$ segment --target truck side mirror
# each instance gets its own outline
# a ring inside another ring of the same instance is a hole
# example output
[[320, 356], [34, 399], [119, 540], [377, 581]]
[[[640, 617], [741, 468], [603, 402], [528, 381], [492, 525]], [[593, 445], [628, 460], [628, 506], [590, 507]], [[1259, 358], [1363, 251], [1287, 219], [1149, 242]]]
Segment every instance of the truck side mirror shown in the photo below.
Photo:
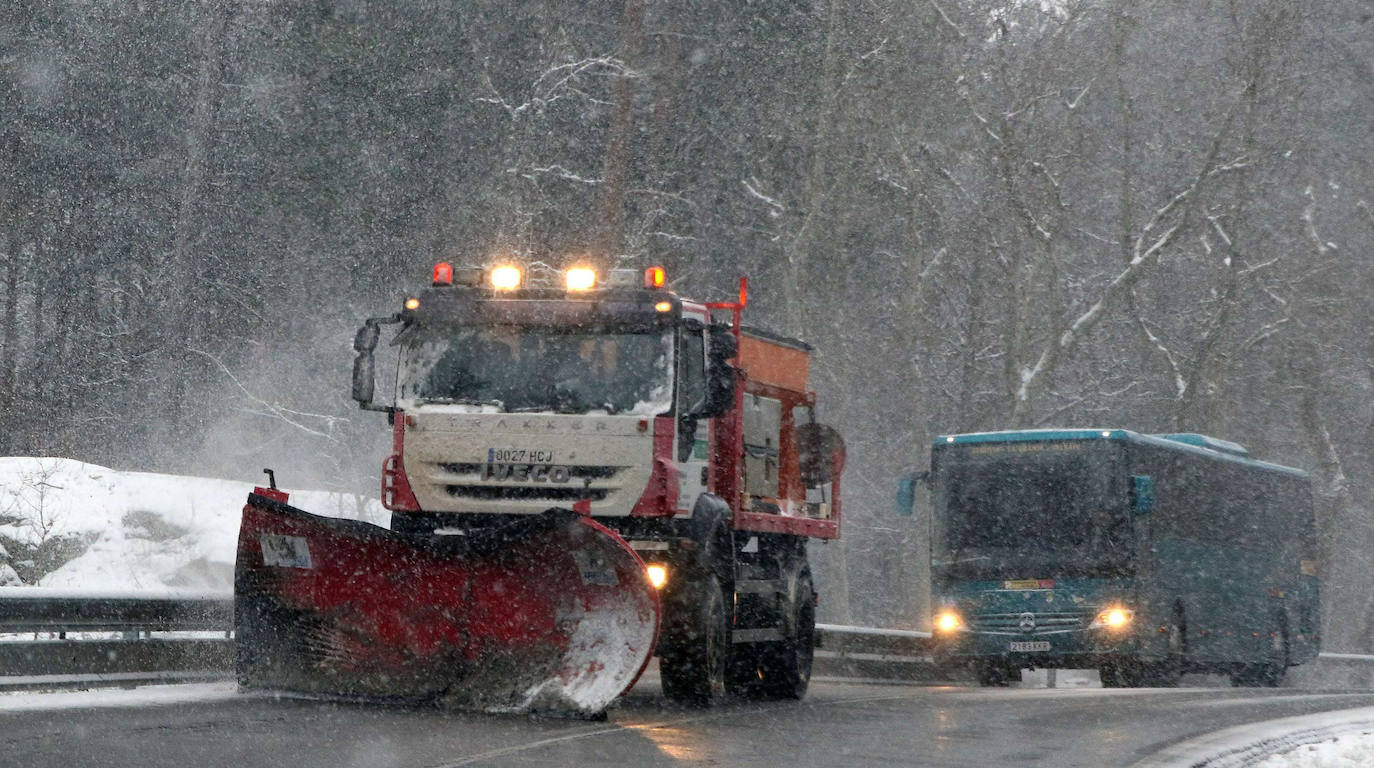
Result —
[[1154, 508], [1154, 492], [1153, 477], [1144, 475], [1132, 475], [1131, 480], [1131, 505], [1133, 513], [1137, 515], [1143, 515], [1150, 514]]
[[364, 409], [372, 403], [375, 391], [375, 364], [372, 349], [360, 349], [354, 361], [352, 376], [352, 399], [357, 400]]
[[353, 349], [357, 352], [371, 352], [375, 349], [379, 339], [380, 333], [380, 325], [373, 319], [369, 319], [357, 332], [353, 344]]
[[730, 410], [734, 405], [737, 374], [736, 367], [727, 362], [738, 354], [738, 347], [735, 337], [728, 325], [712, 325], [709, 329], [709, 340], [706, 402], [696, 415], [708, 418], [718, 416]]
[[929, 475], [928, 471], [908, 472], [900, 477], [899, 476], [896, 497], [896, 515], [910, 516], [914, 514], [916, 489], [919, 484], [927, 482]]
[[357, 354], [354, 361], [352, 376], [352, 398], [359, 403], [361, 408], [365, 410], [392, 412], [390, 407], [376, 405], [372, 402], [375, 394], [375, 365], [374, 352], [380, 336], [380, 324], [401, 322], [400, 315], [394, 315], [390, 317], [368, 318], [355, 335], [353, 347]]

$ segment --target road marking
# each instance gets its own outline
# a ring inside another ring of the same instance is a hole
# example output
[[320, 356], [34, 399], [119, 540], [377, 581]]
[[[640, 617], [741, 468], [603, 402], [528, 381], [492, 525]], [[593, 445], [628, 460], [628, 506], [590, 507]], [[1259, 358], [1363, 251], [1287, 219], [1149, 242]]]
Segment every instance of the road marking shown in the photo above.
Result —
[[[761, 704], [752, 706], [730, 707], [699, 715], [639, 724], [617, 724], [604, 726], [474, 754], [455, 760], [434, 765], [429, 768], [455, 768], [495, 758], [537, 749], [557, 744], [593, 738], [598, 736], [651, 731], [721, 718], [746, 712], [751, 713], [768, 711], [770, 705]], [[915, 698], [918, 694], [914, 691], [904, 695], [876, 695], [824, 701], [810, 701], [811, 705], [830, 706]]]

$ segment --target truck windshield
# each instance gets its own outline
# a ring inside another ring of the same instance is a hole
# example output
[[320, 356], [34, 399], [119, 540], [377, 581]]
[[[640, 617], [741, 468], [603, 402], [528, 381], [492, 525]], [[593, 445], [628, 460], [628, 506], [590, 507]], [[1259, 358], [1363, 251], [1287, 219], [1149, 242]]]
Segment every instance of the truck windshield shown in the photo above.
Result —
[[480, 326], [449, 325], [410, 328], [397, 339], [402, 346], [398, 379], [398, 403], [402, 408], [427, 403], [461, 404], [510, 412], [607, 413], [659, 414], [671, 409], [672, 332], [657, 328], [637, 331], [599, 327], [556, 328], [512, 325]]
[[1129, 568], [1130, 522], [1123, 493], [1113, 487], [1110, 457], [1087, 454], [1068, 456], [973, 458], [942, 461], [935, 475], [933, 550], [933, 567], [946, 578], [979, 579], [1117, 575]]

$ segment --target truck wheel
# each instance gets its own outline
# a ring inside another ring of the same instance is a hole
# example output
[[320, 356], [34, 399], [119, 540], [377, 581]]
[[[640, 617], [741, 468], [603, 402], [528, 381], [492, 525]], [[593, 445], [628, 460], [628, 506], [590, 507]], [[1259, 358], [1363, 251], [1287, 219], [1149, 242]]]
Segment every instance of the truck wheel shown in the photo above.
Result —
[[815, 594], [809, 571], [802, 571], [798, 577], [784, 617], [783, 640], [765, 646], [760, 661], [760, 686], [763, 697], [774, 699], [800, 699], [804, 697], [809, 685], [814, 657], [815, 641]]
[[708, 573], [699, 583], [687, 587], [665, 605], [666, 612], [660, 664], [661, 680], [665, 696], [673, 701], [694, 706], [708, 706], [725, 694], [726, 671], [730, 648], [730, 633], [723, 595], [718, 579]]

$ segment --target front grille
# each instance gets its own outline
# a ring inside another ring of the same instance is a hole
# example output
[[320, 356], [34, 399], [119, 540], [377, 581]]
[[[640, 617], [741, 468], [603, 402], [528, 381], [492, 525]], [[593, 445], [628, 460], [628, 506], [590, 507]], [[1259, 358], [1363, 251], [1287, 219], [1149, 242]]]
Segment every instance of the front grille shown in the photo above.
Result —
[[529, 486], [457, 485], [447, 485], [446, 490], [451, 497], [481, 500], [524, 500], [577, 501], [586, 498], [594, 502], [604, 500], [608, 495], [610, 489], [591, 489], [539, 486], [533, 487]]
[[1028, 631], [1021, 627], [1027, 612], [1014, 613], [985, 614], [971, 616], [969, 622], [971, 631], [992, 634], [1001, 634], [1029, 636], [1070, 632], [1084, 629], [1088, 623], [1088, 615], [1071, 612], [1043, 613], [1029, 612], [1034, 621], [1034, 627]]
[[[570, 479], [609, 479], [614, 477], [626, 467], [614, 466], [588, 466], [566, 465], [562, 468], [567, 470]], [[482, 476], [487, 466], [485, 463], [441, 463], [436, 466], [446, 472], [457, 475]]]

